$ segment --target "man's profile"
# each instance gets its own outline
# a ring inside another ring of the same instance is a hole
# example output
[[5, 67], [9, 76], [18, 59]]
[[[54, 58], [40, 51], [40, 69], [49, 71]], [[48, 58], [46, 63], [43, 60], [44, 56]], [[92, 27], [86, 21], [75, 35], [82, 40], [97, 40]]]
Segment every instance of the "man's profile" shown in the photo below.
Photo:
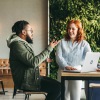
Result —
[[34, 52], [30, 44], [34, 43], [33, 42], [33, 30], [31, 26], [27, 21], [21, 20], [22, 21], [17, 21], [12, 27], [12, 32], [16, 34], [14, 34], [10, 35], [7, 40], [7, 44], [10, 49], [10, 54], [9, 58], [10, 62], [10, 66], [12, 74], [15, 87], [18, 89], [33, 91], [43, 91], [48, 93], [47, 96], [46, 100], [60, 100], [60, 94], [61, 90], [60, 83], [55, 80], [48, 77], [40, 77], [39, 74], [39, 69], [38, 65], [42, 63], [49, 55], [53, 49], [58, 43], [58, 42], [53, 40], [50, 44], [46, 49], [36, 56], [35, 57]]

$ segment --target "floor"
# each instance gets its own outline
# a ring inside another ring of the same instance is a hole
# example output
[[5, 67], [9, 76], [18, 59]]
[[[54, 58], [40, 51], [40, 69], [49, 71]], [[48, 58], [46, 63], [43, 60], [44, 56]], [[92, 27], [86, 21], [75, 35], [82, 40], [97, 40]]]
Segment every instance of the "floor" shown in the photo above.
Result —
[[[4, 94], [6, 95], [0, 94], [0, 100], [20, 100], [24, 100], [25, 96], [24, 94], [18, 94], [13, 98], [15, 99], [12, 99], [13, 90], [11, 89], [6, 89], [4, 90], [9, 91]], [[30, 96], [30, 100], [46, 100], [44, 99], [45, 97], [45, 96], [41, 94], [35, 94], [34, 96], [34, 94]], [[84, 89], [82, 89], [82, 91], [81, 100], [86, 100], [85, 97]]]

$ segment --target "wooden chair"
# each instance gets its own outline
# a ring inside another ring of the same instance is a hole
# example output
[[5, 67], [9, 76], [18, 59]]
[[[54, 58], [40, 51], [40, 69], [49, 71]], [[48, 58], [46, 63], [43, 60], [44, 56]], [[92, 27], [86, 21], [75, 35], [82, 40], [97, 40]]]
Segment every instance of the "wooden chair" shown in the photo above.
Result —
[[0, 83], [2, 88], [2, 92], [0, 92], [0, 93], [5, 94], [5, 92], [8, 92], [4, 90], [4, 86], [2, 78], [2, 76], [10, 74], [9, 73], [9, 68], [10, 70], [9, 65], [9, 60], [7, 59], [1, 59], [0, 57], [0, 74], [1, 78]]
[[2, 89], [2, 92], [0, 92], [1, 93], [5, 95], [4, 87], [3, 82], [1, 79], [0, 81]]
[[98, 83], [90, 83], [89, 85], [89, 89], [90, 87], [92, 89], [91, 92], [91, 100], [92, 100], [93, 94], [93, 89], [95, 88], [100, 88], [100, 84]]

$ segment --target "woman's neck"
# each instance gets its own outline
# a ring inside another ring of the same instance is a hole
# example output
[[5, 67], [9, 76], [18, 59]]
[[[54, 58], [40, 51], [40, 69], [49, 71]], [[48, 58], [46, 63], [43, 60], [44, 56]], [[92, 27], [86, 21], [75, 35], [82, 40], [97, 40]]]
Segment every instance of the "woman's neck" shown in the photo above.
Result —
[[71, 39], [72, 43], [72, 45], [75, 41], [75, 39]]

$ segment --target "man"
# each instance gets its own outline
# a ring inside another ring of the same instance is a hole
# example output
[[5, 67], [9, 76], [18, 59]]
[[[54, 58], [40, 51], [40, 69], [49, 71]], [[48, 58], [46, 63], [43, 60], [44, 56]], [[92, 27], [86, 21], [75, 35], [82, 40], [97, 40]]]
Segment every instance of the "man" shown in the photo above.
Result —
[[39, 77], [39, 70], [38, 65], [42, 63], [49, 55], [53, 49], [58, 43], [57, 41], [52, 41], [48, 47], [42, 52], [38, 55], [36, 56], [35, 57], [34, 52], [30, 44], [31, 44], [34, 42], [32, 41], [33, 37], [33, 32], [32, 28], [28, 22], [23, 20], [19, 21], [18, 21], [13, 25], [12, 30], [15, 34], [11, 35], [7, 40], [7, 44], [10, 49], [10, 56], [9, 58], [10, 62], [10, 66], [12, 74], [15, 87], [18, 89], [33, 91], [33, 90], [38, 91], [43, 91], [48, 93], [47, 96], [46, 100], [60, 100], [60, 96], [61, 88], [60, 83], [53, 79], [46, 77]]

